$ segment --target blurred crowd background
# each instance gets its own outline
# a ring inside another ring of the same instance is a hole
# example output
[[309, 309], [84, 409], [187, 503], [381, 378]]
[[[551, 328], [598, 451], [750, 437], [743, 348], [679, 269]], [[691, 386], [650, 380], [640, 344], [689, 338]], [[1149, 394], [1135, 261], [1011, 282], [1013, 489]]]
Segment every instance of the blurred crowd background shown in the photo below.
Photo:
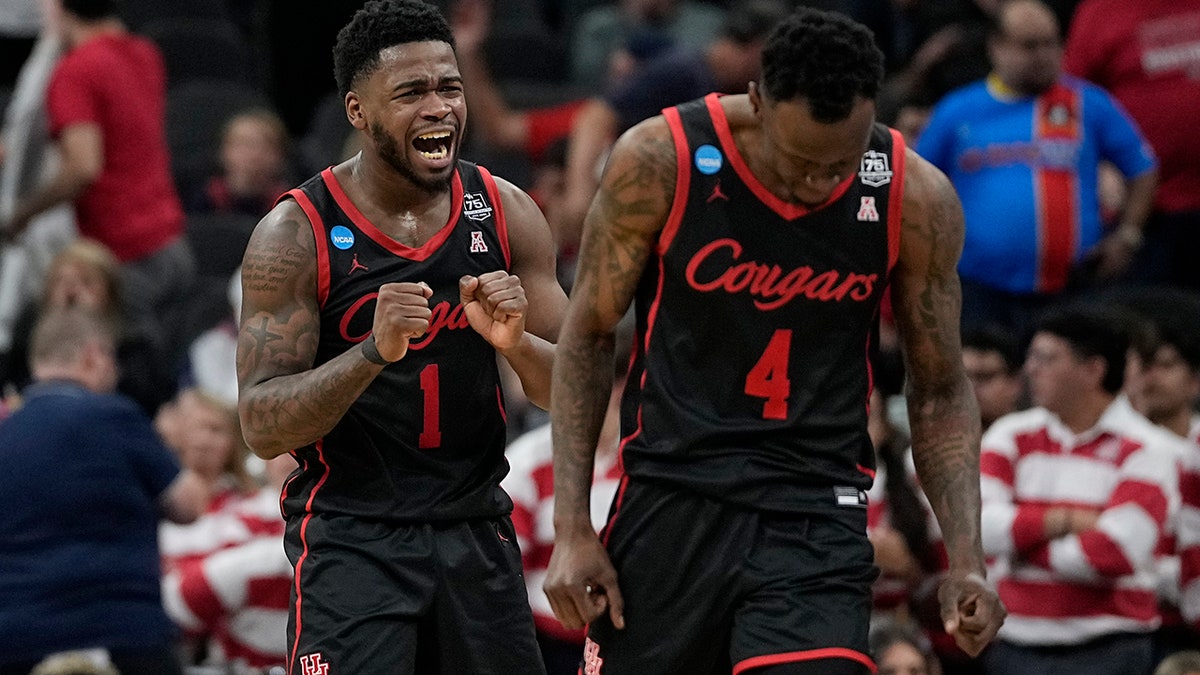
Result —
[[[872, 28], [888, 67], [876, 114], [951, 178], [962, 200], [968, 235], [962, 261], [964, 363], [980, 404], [983, 427], [984, 544], [1011, 617], [990, 664], [1061, 658], [1060, 672], [1091, 672], [1089, 664], [1152, 648], [1154, 673], [1200, 675], [1200, 314], [1200, 145], [1191, 120], [1200, 108], [1200, 0], [790, 0], [437, 0], [454, 26], [470, 114], [462, 155], [527, 190], [546, 213], [559, 247], [559, 279], [569, 291], [582, 222], [609, 146], [621, 132], [660, 109], [714, 91], [739, 94], [754, 79], [762, 40], [781, 13], [801, 4], [845, 13]], [[170, 618], [169, 645], [185, 673], [282, 673], [291, 568], [283, 553], [277, 495], [294, 463], [288, 456], [266, 463], [249, 455], [238, 426], [235, 361], [241, 255], [252, 229], [284, 191], [358, 151], [331, 73], [334, 37], [363, 2], [248, 0], [5, 0], [0, 6], [0, 388], [0, 467], [0, 645], [0, 673], [114, 673], [119, 651], [102, 636], [138, 632], [158, 618], [103, 604], [89, 632], [63, 625], [29, 626], [19, 597], [41, 602], [97, 583], [65, 558], [30, 560], [35, 538], [89, 542], [78, 529], [50, 530], [41, 514], [77, 512], [89, 503], [61, 486], [94, 487], [96, 474], [71, 469], [73, 435], [37, 433], [99, 412], [17, 418], [61, 378], [130, 397], [145, 420], [121, 420], [134, 436], [147, 428], [172, 454], [193, 487], [167, 495], [178, 509], [158, 522], [153, 598]], [[945, 563], [934, 522], [913, 475], [903, 404], [903, 360], [886, 310], [873, 349], [872, 436], [879, 458], [870, 529], [880, 567], [872, 645], [881, 674], [1018, 672], [964, 657], [940, 629], [933, 594]], [[540, 589], [553, 537], [548, 417], [523, 401], [515, 376], [507, 391], [512, 495], [538, 628], [550, 673], [576, 672], [583, 637], [558, 626]], [[599, 528], [621, 471], [612, 419], [599, 449], [593, 512]], [[131, 64], [127, 79], [91, 77], [79, 53], [109, 39], [107, 57]], [[61, 450], [51, 467], [30, 463], [33, 441]], [[45, 632], [46, 650], [17, 636]], [[98, 322], [63, 316], [81, 308]], [[149, 492], [161, 505], [162, 480]]]

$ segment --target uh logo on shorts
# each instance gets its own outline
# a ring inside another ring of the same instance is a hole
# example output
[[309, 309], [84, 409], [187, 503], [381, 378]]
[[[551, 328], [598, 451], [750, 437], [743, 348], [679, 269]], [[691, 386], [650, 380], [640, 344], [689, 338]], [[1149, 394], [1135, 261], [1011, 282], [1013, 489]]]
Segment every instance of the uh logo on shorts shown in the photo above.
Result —
[[328, 675], [329, 671], [329, 665], [323, 662], [323, 656], [321, 653], [307, 654], [300, 657], [301, 669], [302, 675]]
[[584, 666], [583, 671], [584, 675], [600, 675], [603, 660], [600, 656], [600, 646], [589, 637], [585, 638], [584, 657]]

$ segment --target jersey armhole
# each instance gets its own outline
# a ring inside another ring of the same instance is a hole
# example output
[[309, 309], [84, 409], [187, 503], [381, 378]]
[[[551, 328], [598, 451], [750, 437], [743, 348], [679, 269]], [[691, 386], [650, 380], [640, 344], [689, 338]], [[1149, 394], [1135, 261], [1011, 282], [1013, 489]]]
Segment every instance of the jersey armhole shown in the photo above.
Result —
[[299, 188], [288, 191], [284, 196], [293, 198], [308, 217], [313, 233], [316, 247], [317, 261], [317, 297], [319, 307], [323, 308], [327, 300], [330, 286], [330, 263], [324, 223], [312, 200]]
[[677, 108], [666, 108], [663, 112], [674, 142], [677, 168], [675, 191], [671, 208], [658, 242], [658, 255], [663, 255], [668, 249], [681, 224], [687, 205], [691, 174], [688, 159], [688, 143], [682, 120]]
[[900, 248], [902, 209], [904, 194], [906, 154], [906, 144], [901, 134], [894, 129], [889, 129], [892, 139], [893, 176], [889, 193], [887, 229], [888, 243], [888, 263], [887, 267], [889, 276], [898, 259]]
[[494, 219], [496, 231], [505, 260], [506, 268], [512, 270], [512, 261], [507, 224], [502, 200], [495, 179], [485, 167], [476, 165], [489, 196], [494, 206]]

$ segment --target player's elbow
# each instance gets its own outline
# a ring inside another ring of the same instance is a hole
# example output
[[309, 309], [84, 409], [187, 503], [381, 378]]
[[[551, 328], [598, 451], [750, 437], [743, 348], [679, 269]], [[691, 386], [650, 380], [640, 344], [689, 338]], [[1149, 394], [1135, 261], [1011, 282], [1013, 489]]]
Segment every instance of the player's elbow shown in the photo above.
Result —
[[268, 434], [255, 433], [248, 431], [243, 431], [243, 437], [247, 446], [254, 455], [263, 460], [270, 460], [288, 452], [292, 449], [285, 444], [279, 442]]
[[285, 439], [281, 439], [277, 433], [272, 433], [260, 424], [256, 424], [256, 416], [250, 409], [250, 405], [244, 400], [239, 403], [239, 418], [243, 439], [249, 450], [256, 456], [264, 460], [270, 460], [293, 449], [289, 447]]

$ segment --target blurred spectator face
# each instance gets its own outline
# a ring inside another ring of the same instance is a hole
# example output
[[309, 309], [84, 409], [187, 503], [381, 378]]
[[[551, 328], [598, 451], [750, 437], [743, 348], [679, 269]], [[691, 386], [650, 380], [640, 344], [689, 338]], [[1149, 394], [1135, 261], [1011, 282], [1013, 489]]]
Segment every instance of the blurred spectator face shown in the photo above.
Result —
[[897, 642], [885, 649], [878, 661], [878, 675], [930, 675], [925, 658], [917, 648], [906, 642]]
[[241, 459], [237, 457], [235, 435], [237, 431], [231, 411], [192, 392], [185, 392], [180, 398], [178, 410], [180, 416], [180, 458], [182, 463], [208, 481], [215, 480], [231, 470], [231, 463]]
[[1130, 400], [1134, 407], [1153, 421], [1164, 419], [1192, 406], [1200, 395], [1200, 374], [1192, 370], [1173, 345], [1161, 345], [1148, 362], [1135, 355], [1131, 355], [1129, 372], [1132, 376], [1126, 383]]
[[102, 271], [81, 261], [69, 260], [57, 265], [51, 272], [47, 280], [46, 299], [48, 306], [60, 308], [73, 307], [80, 307], [103, 313], [108, 311], [113, 300], [109, 295], [109, 283]]
[[1030, 344], [1025, 366], [1032, 400], [1035, 405], [1044, 407], [1057, 415], [1071, 407], [1071, 403], [1083, 393], [1092, 391], [1098, 386], [1092, 368], [1092, 359], [1082, 359], [1072, 349], [1069, 342], [1062, 338], [1048, 333], [1038, 332]]
[[973, 388], [980, 412], [981, 418], [986, 426], [1000, 417], [1016, 410], [1024, 386], [1019, 372], [1010, 373], [1005, 366], [1005, 362], [1000, 353], [968, 347], [964, 347], [962, 352], [964, 368]]
[[282, 123], [267, 112], [237, 115], [228, 125], [223, 137], [221, 152], [221, 160], [224, 171], [232, 189], [250, 191], [270, 186], [282, 178], [285, 165], [285, 132]]
[[923, 130], [929, 119], [932, 110], [928, 107], [913, 105], [904, 105], [897, 113], [893, 128], [900, 132], [909, 147], [915, 147]]
[[1039, 94], [1052, 86], [1059, 76], [1063, 51], [1056, 18], [1049, 9], [1035, 0], [1017, 0], [1004, 6], [999, 19], [999, 31], [989, 41], [989, 50], [995, 73], [1006, 86], [1021, 94], [1030, 95]]

